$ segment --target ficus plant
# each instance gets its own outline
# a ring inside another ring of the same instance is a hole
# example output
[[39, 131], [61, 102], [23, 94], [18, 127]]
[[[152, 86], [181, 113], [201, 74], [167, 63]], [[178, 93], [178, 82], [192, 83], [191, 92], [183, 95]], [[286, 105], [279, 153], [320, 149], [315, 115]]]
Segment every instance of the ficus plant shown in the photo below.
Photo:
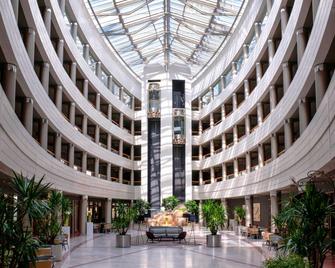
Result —
[[164, 198], [162, 204], [162, 205], [167, 211], [171, 211], [175, 209], [178, 205], [180, 203], [179, 199], [175, 196], [169, 196], [171, 197]]
[[223, 226], [226, 221], [226, 215], [224, 206], [219, 202], [212, 200], [208, 200], [203, 204], [202, 209], [203, 217], [204, 217], [206, 224], [210, 231], [212, 235], [216, 235], [219, 229]]
[[246, 216], [246, 212], [244, 208], [240, 206], [236, 207], [234, 209], [235, 218], [239, 226], [242, 223]]
[[185, 202], [185, 206], [188, 212], [193, 215], [197, 215], [199, 212], [199, 207], [196, 201], [194, 200], [189, 200]]
[[122, 202], [118, 202], [116, 205], [116, 216], [114, 220], [113, 218], [112, 224], [115, 229], [116, 229], [118, 234], [121, 235], [126, 235], [127, 232], [131, 222], [133, 221], [136, 215], [134, 208], [130, 207], [126, 204]]

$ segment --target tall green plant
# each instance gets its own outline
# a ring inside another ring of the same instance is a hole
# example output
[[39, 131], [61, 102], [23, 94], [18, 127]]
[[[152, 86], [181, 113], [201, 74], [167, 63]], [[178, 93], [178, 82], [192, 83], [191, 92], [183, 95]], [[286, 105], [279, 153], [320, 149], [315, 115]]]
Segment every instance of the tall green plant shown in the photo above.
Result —
[[127, 204], [120, 202], [118, 202], [116, 206], [116, 216], [112, 223], [113, 226], [117, 231], [119, 235], [126, 235], [127, 232], [130, 224], [136, 215], [134, 209], [130, 207], [129, 208]]
[[144, 216], [147, 212], [150, 207], [150, 205], [147, 201], [140, 199], [141, 200], [137, 200], [134, 204], [133, 207], [135, 215], [135, 216], [134, 220], [138, 222], [139, 221], [143, 221]]
[[212, 235], [216, 235], [220, 227], [223, 226], [226, 220], [225, 208], [224, 207], [220, 202], [217, 202], [213, 200], [208, 200], [203, 204], [202, 208], [203, 216], [206, 222], [207, 227], [209, 228]]
[[18, 174], [14, 172], [13, 177], [10, 183], [11, 193], [5, 193], [0, 190], [0, 267], [8, 267], [12, 268], [21, 267], [28, 267], [30, 261], [34, 263], [36, 257], [35, 252], [39, 245], [39, 241], [33, 237], [31, 229], [27, 226], [32, 224], [34, 220], [40, 218], [47, 212], [49, 208], [46, 201], [44, 199], [51, 185], [49, 184], [43, 184], [43, 176], [40, 180], [36, 180], [35, 176], [29, 179], [25, 178], [22, 174]]
[[163, 199], [162, 205], [167, 211], [171, 211], [177, 207], [180, 201], [179, 200], [176, 196], [171, 196]]
[[317, 189], [314, 183], [308, 182], [302, 190], [302, 192], [291, 198], [275, 219], [275, 222], [284, 237], [284, 249], [289, 252], [292, 252], [304, 257], [307, 257], [313, 268], [322, 268], [326, 255], [330, 250], [335, 241], [334, 239], [328, 238], [329, 229], [325, 224], [327, 218], [335, 215], [334, 205], [328, 196]]
[[185, 201], [185, 206], [188, 212], [193, 215], [197, 215], [199, 212], [199, 207], [196, 201], [194, 200], [190, 200], [186, 202]]
[[69, 224], [69, 218], [72, 213], [72, 207], [71, 200], [69, 198], [62, 196], [61, 206], [62, 208], [62, 223], [64, 226], [68, 226]]
[[244, 208], [240, 206], [236, 207], [234, 209], [235, 218], [239, 225], [240, 225], [245, 218], [246, 214], [246, 212]]

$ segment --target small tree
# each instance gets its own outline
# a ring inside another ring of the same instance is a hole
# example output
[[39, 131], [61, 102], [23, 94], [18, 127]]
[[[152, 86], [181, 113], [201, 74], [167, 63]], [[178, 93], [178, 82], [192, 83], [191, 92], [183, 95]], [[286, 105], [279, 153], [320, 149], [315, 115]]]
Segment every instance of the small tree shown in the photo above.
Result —
[[140, 199], [141, 200], [137, 200], [134, 204], [133, 207], [135, 215], [134, 221], [135, 220], [137, 222], [143, 221], [145, 215], [150, 207], [150, 205], [147, 201]]
[[208, 228], [209, 228], [212, 235], [216, 235], [220, 227], [224, 225], [225, 221], [226, 221], [225, 210], [224, 206], [219, 202], [217, 202], [213, 200], [207, 200], [203, 205], [202, 210], [204, 218], [206, 222]]
[[186, 202], [185, 201], [185, 206], [188, 212], [193, 215], [197, 215], [199, 211], [199, 207], [196, 201], [194, 200], [190, 200]]
[[116, 217], [113, 221], [112, 224], [113, 226], [117, 231], [119, 235], [126, 235], [127, 232], [130, 224], [132, 220], [133, 220], [135, 216], [135, 212], [133, 208], [129, 207], [128, 206], [127, 204], [120, 202], [118, 202], [116, 206]]
[[244, 219], [245, 221], [246, 212], [244, 208], [240, 206], [236, 207], [234, 209], [235, 218], [239, 226], [241, 224]]
[[71, 200], [69, 198], [62, 196], [61, 206], [62, 208], [62, 223], [64, 226], [68, 226], [69, 224], [69, 220], [70, 216], [72, 213], [72, 207]]
[[164, 198], [163, 201], [162, 206], [165, 207], [166, 210], [171, 211], [173, 210], [178, 206], [179, 202], [178, 198], [174, 196], [169, 196], [171, 197]]

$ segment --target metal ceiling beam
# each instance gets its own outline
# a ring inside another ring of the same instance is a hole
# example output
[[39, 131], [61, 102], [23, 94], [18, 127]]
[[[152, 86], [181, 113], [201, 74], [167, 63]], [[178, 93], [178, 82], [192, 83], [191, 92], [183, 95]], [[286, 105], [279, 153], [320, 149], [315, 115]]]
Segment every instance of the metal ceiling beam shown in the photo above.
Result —
[[170, 62], [170, 54], [169, 56], [170, 50], [170, 35], [171, 37], [170, 28], [170, 0], [164, 0], [164, 41], [163, 45], [164, 53], [164, 65], [165, 71], [168, 71], [168, 69]]

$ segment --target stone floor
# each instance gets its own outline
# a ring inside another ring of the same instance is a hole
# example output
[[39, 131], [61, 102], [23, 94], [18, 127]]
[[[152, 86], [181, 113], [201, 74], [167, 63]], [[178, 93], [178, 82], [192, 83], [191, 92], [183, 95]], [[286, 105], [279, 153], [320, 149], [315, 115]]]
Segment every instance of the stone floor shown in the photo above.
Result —
[[205, 240], [207, 232], [202, 229], [195, 232], [195, 245], [193, 237], [188, 236], [186, 243], [179, 244], [178, 242], [166, 241], [151, 243], [146, 243], [144, 237], [136, 236], [138, 232], [132, 231], [132, 247], [127, 249], [115, 248], [115, 234], [97, 234], [90, 238], [84, 237], [78, 237], [71, 240], [71, 252], [65, 253], [64, 258], [62, 263], [57, 263], [55, 268], [90, 267], [98, 268], [103, 267], [120, 267], [124, 268], [133, 267], [144, 267], [163, 268], [176, 267], [180, 268], [185, 267], [228, 267], [238, 268], [249, 267], [262, 267], [262, 262], [273, 253], [264, 248], [260, 240], [247, 239], [243, 237], [237, 237], [231, 232], [226, 231], [222, 232], [222, 248], [207, 248], [205, 244]]

